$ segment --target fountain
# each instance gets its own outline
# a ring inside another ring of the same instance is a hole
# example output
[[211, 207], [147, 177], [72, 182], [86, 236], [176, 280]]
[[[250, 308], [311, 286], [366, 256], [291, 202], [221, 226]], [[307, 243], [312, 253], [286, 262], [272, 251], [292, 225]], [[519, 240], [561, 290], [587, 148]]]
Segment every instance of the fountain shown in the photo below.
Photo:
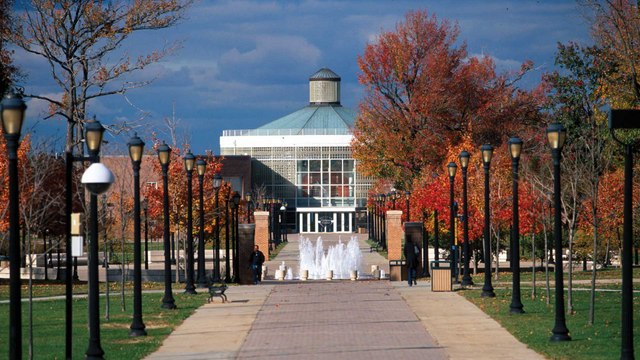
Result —
[[[307, 275], [309, 279], [326, 279], [328, 271], [333, 271], [333, 279], [350, 279], [352, 270], [360, 273], [360, 268], [362, 260], [362, 253], [359, 246], [359, 242], [357, 236], [352, 236], [346, 245], [339, 239], [337, 244], [329, 247], [325, 254], [322, 238], [319, 236], [314, 245], [309, 238], [301, 236], [299, 246], [299, 277], [302, 278]], [[306, 270], [308, 274], [302, 274]]]

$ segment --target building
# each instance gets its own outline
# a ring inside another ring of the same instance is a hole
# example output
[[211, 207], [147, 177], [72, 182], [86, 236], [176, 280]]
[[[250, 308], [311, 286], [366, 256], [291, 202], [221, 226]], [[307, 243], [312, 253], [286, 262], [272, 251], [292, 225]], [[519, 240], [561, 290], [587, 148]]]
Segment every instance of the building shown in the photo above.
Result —
[[351, 233], [366, 227], [366, 217], [363, 213], [372, 179], [359, 175], [357, 161], [353, 158], [350, 145], [353, 137], [352, 132], [357, 112], [340, 105], [340, 77], [330, 70], [323, 67], [309, 78], [309, 104], [299, 110], [252, 130], [225, 130], [220, 138], [221, 156], [244, 155], [251, 157], [253, 189], [264, 189], [266, 197], [278, 198], [287, 203], [287, 228], [304, 233], [329, 232]]

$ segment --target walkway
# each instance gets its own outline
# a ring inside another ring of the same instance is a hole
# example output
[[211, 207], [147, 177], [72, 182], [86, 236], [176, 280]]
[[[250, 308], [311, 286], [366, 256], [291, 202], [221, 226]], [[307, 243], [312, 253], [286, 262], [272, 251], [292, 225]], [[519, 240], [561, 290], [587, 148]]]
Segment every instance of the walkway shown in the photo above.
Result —
[[[406, 283], [370, 280], [348, 281], [326, 281], [322, 280], [279, 282], [269, 280], [258, 286], [231, 286], [227, 292], [230, 302], [223, 305], [217, 300], [200, 308], [168, 337], [158, 351], [150, 355], [148, 359], [396, 359], [544, 359], [540, 355], [527, 348], [487, 315], [461, 296], [454, 293], [433, 293], [428, 282], [422, 281], [416, 286], [408, 287]], [[297, 252], [297, 236], [292, 236], [289, 243], [272, 263], [273, 269], [285, 258], [288, 265], [295, 267], [293, 254]], [[375, 253], [369, 253], [366, 246], [363, 262], [364, 273], [373, 264], [383, 265], [387, 261]], [[324, 235], [327, 241], [333, 237]]]

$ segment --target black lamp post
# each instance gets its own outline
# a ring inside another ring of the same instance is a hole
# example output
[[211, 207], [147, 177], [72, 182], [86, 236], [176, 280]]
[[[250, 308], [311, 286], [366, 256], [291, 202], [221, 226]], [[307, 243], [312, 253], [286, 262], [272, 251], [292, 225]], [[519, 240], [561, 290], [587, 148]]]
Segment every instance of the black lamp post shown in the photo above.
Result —
[[[113, 181], [113, 174], [103, 165], [99, 163], [99, 151], [102, 140], [104, 129], [98, 121], [93, 120], [85, 123], [85, 137], [89, 155], [91, 159], [92, 164], [85, 172], [82, 177], [82, 182], [90, 192], [90, 202], [89, 213], [90, 219], [89, 228], [90, 232], [88, 258], [88, 310], [89, 344], [85, 356], [86, 359], [103, 359], [104, 352], [100, 343], [99, 304], [99, 276], [98, 253], [99, 249], [98, 238], [98, 222], [97, 195], [105, 192]], [[97, 176], [93, 177], [95, 169], [111, 181], [103, 181], [101, 177]]]
[[[232, 239], [233, 245], [233, 253], [232, 255], [234, 260], [233, 265], [233, 277], [237, 283], [240, 281], [239, 276], [239, 263], [238, 259], [239, 243], [239, 215], [240, 195], [236, 191], [231, 198], [231, 202], [235, 211], [231, 214], [234, 219], [233, 224], [234, 229], [232, 234], [234, 234]], [[227, 255], [227, 259], [229, 258]]]
[[[225, 224], [225, 240], [226, 238], [225, 247], [226, 254], [225, 259], [225, 282], [231, 282], [230, 254], [230, 243], [235, 241], [235, 221], [236, 223], [235, 212], [237, 205], [233, 201], [234, 194], [229, 193], [226, 201]], [[229, 209], [231, 209], [231, 218], [229, 218]]]
[[9, 333], [10, 359], [22, 359], [21, 285], [20, 270], [21, 259], [20, 250], [20, 226], [19, 203], [18, 156], [17, 152], [20, 144], [21, 129], [23, 124], [26, 105], [19, 95], [11, 93], [5, 96], [1, 104], [2, 126], [7, 148], [9, 163], [9, 200], [10, 206], [9, 229], [10, 290], [10, 306]]
[[214, 196], [215, 208], [215, 257], [214, 261], [213, 282], [220, 282], [220, 251], [219, 224], [220, 220], [219, 207], [219, 190], [221, 186], [222, 182], [222, 178], [220, 174], [216, 173], [213, 178], [213, 183], [215, 198]]
[[170, 233], [169, 210], [168, 181], [168, 169], [171, 158], [171, 148], [164, 142], [158, 147], [157, 151], [162, 170], [163, 188], [163, 207], [164, 227], [163, 231], [164, 253], [164, 294], [161, 307], [167, 309], [175, 309], [176, 307], [172, 292], [171, 277], [171, 256]]
[[196, 162], [196, 166], [198, 174], [199, 184], [199, 228], [198, 251], [198, 287], [203, 288], [207, 288], [208, 282], [205, 273], [205, 253], [204, 230], [204, 200], [203, 193], [204, 177], [206, 170], [206, 161], [200, 157]]
[[144, 237], [145, 245], [145, 257], [144, 255], [145, 270], [148, 270], [149, 260], [148, 238], [148, 200], [144, 199], [141, 204], [143, 213], [144, 213], [145, 223], [144, 227], [145, 229], [145, 239]]
[[519, 236], [519, 215], [518, 192], [518, 165], [523, 142], [519, 137], [511, 137], [508, 142], [510, 153], [512, 160], [512, 179], [513, 207], [512, 214], [513, 218], [512, 225], [511, 249], [512, 279], [512, 300], [510, 306], [510, 312], [516, 314], [524, 313], [523, 306], [521, 301], [520, 278]]
[[411, 194], [410, 191], [406, 191], [405, 194], [405, 206], [407, 215], [406, 216], [406, 221], [408, 222], [412, 221], [410, 219], [410, 198]]
[[394, 210], [395, 210], [396, 206], [396, 190], [392, 190], [388, 195], [387, 193], [388, 198], [390, 198], [392, 203], [392, 205], [391, 209]]
[[250, 193], [246, 193], [248, 194], [245, 194], [245, 198], [247, 205], [247, 224], [250, 224], [251, 222], [251, 213], [252, 201], [251, 203], [252, 198]]
[[194, 282], [194, 262], [193, 239], [193, 195], [192, 191], [193, 171], [196, 159], [194, 155], [189, 151], [183, 156], [184, 165], [187, 175], [187, 238], [187, 277], [185, 287], [185, 294], [196, 294]]
[[554, 253], [555, 267], [554, 271], [555, 275], [555, 325], [552, 331], [551, 341], [566, 341], [571, 340], [565, 319], [564, 295], [562, 253], [561, 204], [560, 160], [562, 148], [566, 137], [566, 130], [559, 122], [549, 125], [546, 131], [548, 139], [552, 152], [554, 175]]
[[454, 201], [454, 181], [457, 169], [457, 165], [453, 162], [450, 162], [447, 166], [448, 173], [449, 177], [450, 189], [450, 202], [449, 206], [450, 214], [450, 247], [452, 266], [453, 273], [457, 279], [457, 274], [456, 257], [457, 253], [455, 243], [455, 223], [456, 213]]
[[620, 144], [624, 146], [625, 157], [624, 168], [624, 193], [623, 216], [623, 242], [621, 258], [622, 262], [622, 295], [621, 318], [621, 354], [620, 358], [625, 360], [634, 359], [633, 324], [633, 284], [632, 261], [633, 226], [633, 156], [634, 146], [633, 142], [625, 141], [616, 136], [615, 129], [638, 129], [638, 110], [611, 110], [609, 121], [609, 126], [613, 139]]
[[469, 269], [470, 253], [468, 218], [468, 212], [467, 173], [470, 156], [469, 152], [463, 150], [459, 155], [462, 172], [462, 179], [463, 191], [462, 195], [463, 199], [463, 215], [462, 213], [463, 221], [463, 276], [461, 284], [464, 286], [472, 285], [474, 284], [470, 275]]
[[133, 309], [133, 318], [130, 327], [129, 335], [133, 337], [140, 336], [146, 336], [145, 325], [142, 320], [141, 267], [141, 239], [140, 200], [140, 167], [145, 143], [135, 134], [128, 143], [129, 153], [132, 163], [133, 168], [134, 186], [134, 260]]
[[484, 243], [484, 263], [485, 267], [484, 276], [484, 283], [481, 295], [481, 297], [495, 297], [494, 290], [491, 281], [491, 258], [490, 235], [490, 202], [489, 173], [493, 150], [493, 146], [486, 144], [481, 147], [482, 158], [484, 173], [484, 185], [485, 189], [484, 194], [484, 227], [483, 231]]

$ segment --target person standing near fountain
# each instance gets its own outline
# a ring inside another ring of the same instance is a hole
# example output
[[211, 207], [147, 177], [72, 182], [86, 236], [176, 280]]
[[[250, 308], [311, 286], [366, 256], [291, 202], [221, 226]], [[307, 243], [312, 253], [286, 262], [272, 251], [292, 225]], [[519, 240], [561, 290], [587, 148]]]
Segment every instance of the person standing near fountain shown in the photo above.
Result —
[[416, 276], [419, 263], [419, 258], [420, 250], [417, 244], [409, 240], [406, 240], [404, 248], [404, 254], [406, 262], [408, 278], [408, 282], [409, 286], [416, 284], [417, 286]]
[[251, 253], [249, 261], [252, 271], [253, 275], [254, 285], [257, 285], [261, 280], [262, 266], [265, 260], [264, 254], [259, 250], [259, 245], [254, 245], [254, 251]]

